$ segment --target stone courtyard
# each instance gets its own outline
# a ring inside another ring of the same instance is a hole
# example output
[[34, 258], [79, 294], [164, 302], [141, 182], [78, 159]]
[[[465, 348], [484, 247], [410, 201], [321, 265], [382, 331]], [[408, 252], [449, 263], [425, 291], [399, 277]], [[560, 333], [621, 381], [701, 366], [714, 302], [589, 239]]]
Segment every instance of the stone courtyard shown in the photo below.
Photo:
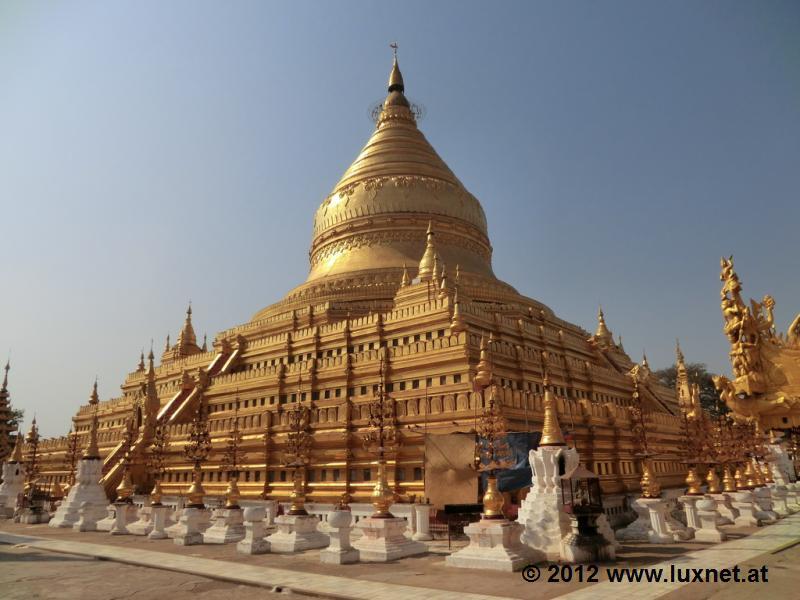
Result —
[[0, 534], [0, 598], [48, 598], [92, 600], [167, 597], [178, 600], [185, 597], [238, 599], [290, 593], [298, 597], [391, 599], [402, 598], [474, 599], [483, 598], [600, 598], [609, 597], [658, 598], [742, 598], [765, 592], [770, 597], [791, 597], [790, 590], [800, 583], [800, 515], [793, 515], [771, 527], [729, 530], [730, 541], [714, 545], [690, 542], [656, 545], [631, 543], [621, 546], [615, 567], [662, 566], [672, 564], [704, 568], [721, 568], [737, 564], [741, 566], [769, 567], [769, 583], [751, 584], [623, 584], [606, 582], [601, 568], [598, 584], [563, 583], [525, 582], [520, 574], [471, 569], [454, 572], [444, 564], [448, 542], [437, 540], [428, 544], [429, 554], [381, 564], [326, 565], [319, 562], [319, 549], [288, 555], [268, 554], [247, 556], [237, 553], [233, 545], [180, 547], [167, 540], [150, 540], [136, 536], [112, 536], [102, 532], [81, 533], [39, 525], [3, 523]]

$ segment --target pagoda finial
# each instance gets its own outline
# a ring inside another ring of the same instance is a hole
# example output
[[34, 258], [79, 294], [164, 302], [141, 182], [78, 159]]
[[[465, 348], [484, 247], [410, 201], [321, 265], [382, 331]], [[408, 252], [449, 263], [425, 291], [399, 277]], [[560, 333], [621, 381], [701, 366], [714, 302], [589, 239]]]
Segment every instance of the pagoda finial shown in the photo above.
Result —
[[681, 349], [679, 339], [676, 339], [676, 363], [678, 367], [685, 366], [684, 360], [684, 356]]
[[191, 301], [190, 301], [186, 312], [186, 316], [184, 324], [179, 334], [177, 341], [177, 346], [182, 357], [189, 353], [196, 353], [199, 349], [196, 344], [196, 337], [192, 322], [192, 312]]
[[203, 344], [201, 348], [201, 349], [203, 352], [207, 352], [207, 335], [208, 334], [204, 333], [203, 340]]
[[393, 51], [393, 65], [390, 73], [389, 80], [388, 92], [404, 92], [404, 84], [401, 72], [400, 71], [397, 59], [397, 54], [398, 44], [394, 42], [389, 45]]
[[643, 350], [642, 366], [648, 369], [649, 369], [649, 365], [648, 360], [646, 354], [647, 353]]
[[461, 314], [460, 305], [458, 294], [458, 286], [456, 286], [454, 290], [454, 302], [453, 313], [450, 326], [451, 335], [459, 333], [466, 330], [466, 325]]
[[613, 337], [606, 324], [602, 307], [600, 306], [598, 310], [598, 325], [594, 337], [597, 341], [604, 345], [609, 345], [613, 344]]
[[10, 369], [10, 359], [7, 359], [6, 366], [5, 364], [4, 370], [5, 372], [1, 391], [5, 392], [6, 390], [7, 392], [8, 378], [8, 373]]
[[99, 401], [98, 390], [98, 380], [96, 376], [93, 386], [92, 392], [90, 396], [89, 405], [97, 405]]
[[15, 445], [9, 462], [16, 463], [21, 463], [23, 460], [22, 450], [23, 450], [23, 436], [20, 431], [19, 427], [17, 427], [16, 439], [15, 440]]
[[426, 248], [419, 264], [418, 274], [420, 281], [427, 281], [432, 280], [435, 276], [434, 271], [437, 265], [437, 256], [434, 239], [434, 233], [431, 220], [429, 222], [426, 234]]
[[544, 416], [541, 440], [538, 446], [565, 446], [566, 444], [558, 421], [555, 403], [555, 399], [552, 394], [548, 378], [546, 371], [543, 380], [543, 386], [545, 390], [544, 399]]
[[171, 347], [170, 342], [170, 334], [168, 333], [166, 337], [165, 352], [167, 352], [169, 351]]
[[401, 281], [401, 288], [403, 287], [407, 287], [410, 283], [410, 281], [406, 263], [404, 261], [403, 266], [403, 273]]
[[475, 381], [481, 388], [485, 388], [491, 385], [493, 377], [492, 368], [492, 364], [489, 347], [486, 338], [482, 334], [480, 342], [480, 356], [475, 377]]
[[140, 360], [137, 366], [137, 372], [139, 372], [144, 371], [145, 367], [144, 359], [144, 355], [143, 348], [140, 354]]
[[439, 294], [439, 299], [443, 298], [447, 295], [448, 289], [448, 285], [446, 269], [446, 264], [442, 262], [441, 277], [439, 287], [440, 291]]
[[99, 459], [100, 455], [97, 442], [98, 417], [95, 409], [91, 419], [88, 442], [82, 456], [83, 459]]

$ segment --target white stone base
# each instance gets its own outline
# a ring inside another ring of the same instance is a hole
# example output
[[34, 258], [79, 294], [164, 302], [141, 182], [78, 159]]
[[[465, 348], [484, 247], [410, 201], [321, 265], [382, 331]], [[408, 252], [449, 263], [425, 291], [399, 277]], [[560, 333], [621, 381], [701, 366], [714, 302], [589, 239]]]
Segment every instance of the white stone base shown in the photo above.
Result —
[[203, 534], [203, 542], [206, 544], [224, 544], [238, 542], [245, 538], [245, 531], [243, 519], [243, 512], [241, 508], [225, 508], [214, 510], [211, 519], [211, 525]]
[[349, 511], [339, 510], [335, 510], [328, 514], [329, 536], [330, 542], [329, 546], [320, 552], [320, 562], [327, 564], [348, 564], [358, 562], [359, 558], [359, 551], [352, 547], [351, 543], [352, 521], [352, 515]]
[[127, 526], [128, 533], [132, 535], [144, 536], [150, 534], [153, 528], [152, 515], [152, 506], [143, 506], [138, 511], [138, 520], [132, 523]]
[[716, 510], [719, 516], [716, 523], [719, 525], [733, 524], [738, 516], [738, 512], [733, 506], [731, 493], [725, 492], [707, 495], [714, 500], [716, 504]]
[[666, 503], [659, 499], [653, 499], [639, 498], [632, 503], [632, 508], [637, 512], [637, 519], [625, 528], [616, 532], [616, 539], [623, 541], [644, 541], [656, 544], [673, 543], [674, 535], [668, 531], [665, 517]]
[[[78, 462], [75, 484], [71, 486], [67, 497], [63, 499], [53, 518], [48, 524], [52, 527], [71, 528], [81, 531], [87, 531], [94, 530], [96, 522], [95, 517], [99, 514], [101, 520], [105, 514], [108, 499], [103, 488], [99, 483], [103, 462], [99, 459], [83, 459]], [[81, 518], [80, 513], [83, 505], [87, 505], [86, 519], [80, 528], [75, 526]]]
[[726, 540], [727, 536], [717, 528], [717, 520], [716, 503], [714, 499], [709, 497], [702, 500], [697, 503], [697, 513], [700, 523], [700, 528], [695, 531], [695, 541], [704, 542], [718, 543]]
[[103, 531], [110, 532], [113, 527], [116, 520], [116, 507], [113, 503], [107, 505], [105, 509], [106, 513], [105, 517], [97, 522], [96, 527], [96, 531]]
[[292, 553], [317, 548], [324, 548], [329, 544], [329, 538], [317, 530], [319, 518], [309, 515], [283, 515], [275, 519], [279, 531], [266, 538], [270, 545], [270, 551], [276, 553]]
[[245, 536], [236, 546], [237, 552], [251, 555], [267, 553], [270, 549], [270, 544], [264, 539], [266, 534], [265, 517], [265, 509], [261, 507], [250, 507], [243, 510]]
[[50, 519], [49, 513], [42, 508], [23, 508], [19, 514], [19, 523], [28, 524], [40, 524], [47, 523]]
[[779, 519], [778, 514], [772, 510], [772, 499], [769, 489], [765, 487], [758, 487], [753, 490], [753, 500], [756, 506], [755, 516], [768, 525], [774, 523]]
[[497, 570], [511, 572], [519, 570], [531, 562], [530, 554], [519, 540], [523, 527], [503, 519], [499, 520], [484, 519], [469, 525], [463, 531], [468, 535], [470, 542], [468, 546], [452, 554], [446, 558], [446, 565], [454, 567]]
[[18, 495], [24, 492], [25, 469], [23, 463], [13, 462], [7, 462], [2, 465], [2, 483], [0, 483], [0, 518], [12, 518], [16, 509]]
[[772, 510], [780, 517], [788, 516], [790, 512], [787, 502], [788, 491], [785, 485], [775, 485], [769, 488], [772, 501]]
[[410, 556], [426, 553], [428, 548], [422, 543], [411, 540], [403, 534], [407, 526], [405, 519], [396, 517], [386, 518], [367, 517], [358, 522], [357, 527], [363, 534], [353, 545], [359, 552], [361, 561], [374, 562], [384, 562]]
[[110, 532], [113, 535], [129, 535], [130, 533], [128, 527], [132, 524], [137, 521], [138, 508], [133, 504], [124, 502], [117, 502], [115, 505], [115, 520]]
[[93, 531], [97, 531], [97, 523], [103, 519], [107, 512], [106, 506], [100, 506], [85, 502], [79, 511], [79, 515], [78, 519], [72, 527], [73, 530], [81, 532]]
[[346, 550], [342, 549], [335, 550], [326, 548], [320, 552], [320, 562], [326, 564], [349, 564], [358, 563], [360, 556], [360, 552], [356, 549], [352, 547]]
[[751, 491], [742, 490], [732, 494], [732, 504], [734, 508], [738, 512], [738, 516], [734, 520], [734, 525], [742, 527], [762, 526], [762, 523], [756, 515], [757, 508], [754, 503]]
[[150, 506], [151, 530], [148, 535], [148, 539], [165, 539], [168, 537], [165, 530], [167, 519], [167, 514], [170, 509], [166, 506], [162, 505], [156, 505], [154, 506]]
[[178, 522], [179, 530], [172, 541], [177, 545], [187, 546], [192, 545], [198, 545], [203, 543], [203, 536], [201, 524], [204, 519], [206, 511], [202, 509], [194, 508], [184, 508]]

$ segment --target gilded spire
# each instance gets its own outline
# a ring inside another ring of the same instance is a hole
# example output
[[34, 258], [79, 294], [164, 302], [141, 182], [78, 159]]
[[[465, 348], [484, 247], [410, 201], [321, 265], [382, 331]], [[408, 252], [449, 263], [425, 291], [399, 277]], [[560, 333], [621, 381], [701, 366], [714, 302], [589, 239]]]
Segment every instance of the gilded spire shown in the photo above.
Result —
[[92, 392], [90, 399], [90, 404], [94, 407], [91, 419], [88, 442], [83, 454], [82, 458], [87, 459], [99, 459], [100, 457], [97, 441], [97, 433], [98, 423], [97, 410], [99, 400], [97, 390], [97, 379], [95, 379]]
[[15, 445], [9, 462], [16, 463], [21, 463], [23, 460], [23, 436], [20, 431], [18, 426], [16, 436]]
[[196, 337], [192, 323], [192, 313], [191, 302], [190, 302], [186, 312], [186, 316], [184, 325], [178, 337], [177, 345], [182, 351], [191, 347], [196, 347]]
[[207, 334], [204, 333], [203, 340], [203, 344], [201, 348], [201, 349], [203, 352], [207, 352]]
[[91, 394], [90, 397], [89, 404], [92, 405], [97, 405], [99, 401], [98, 391], [97, 389], [98, 383], [97, 378], [96, 378], [93, 385], [93, 389]]
[[542, 434], [539, 446], [565, 446], [566, 444], [558, 421], [555, 401], [550, 388], [546, 373], [542, 383], [545, 390], [544, 399], [544, 417]]
[[26, 435], [25, 441], [31, 444], [35, 443], [39, 439], [38, 428], [35, 415], [32, 421], [30, 429]]
[[429, 281], [435, 278], [435, 271], [438, 262], [434, 239], [434, 233], [432, 225], [432, 221], [429, 221], [428, 228], [426, 234], [426, 247], [419, 265], [419, 269], [418, 273], [420, 281]]
[[408, 272], [406, 263], [403, 263], [403, 273], [401, 281], [401, 287], [407, 287], [410, 283], [409, 273]]
[[140, 356], [140, 360], [137, 366], [137, 372], [141, 372], [144, 371], [145, 367], [144, 358], [144, 353], [142, 349]]
[[4, 368], [5, 374], [4, 372], [4, 377], [2, 385], [2, 389], [0, 391], [4, 391], [3, 392], [7, 391], [8, 379], [8, 373], [10, 369], [10, 359], [8, 359], [6, 364]]
[[448, 284], [446, 270], [446, 264], [442, 263], [441, 278], [439, 286], [439, 298], [441, 299], [447, 296], [448, 290]]
[[475, 379], [476, 383], [483, 388], [488, 387], [492, 382], [492, 363], [489, 349], [485, 337], [482, 334], [480, 344], [480, 356]]
[[460, 308], [460, 304], [458, 296], [458, 288], [456, 285], [454, 292], [454, 302], [453, 315], [451, 321], [450, 330], [451, 334], [456, 334], [466, 330], [466, 325], [463, 319]]
[[92, 416], [90, 424], [89, 437], [87, 445], [82, 456], [83, 459], [99, 459], [100, 457], [97, 441], [98, 418], [96, 412]]
[[168, 333], [166, 337], [166, 342], [164, 352], [168, 352], [169, 351], [171, 347], [170, 340], [170, 334]]
[[404, 93], [404, 84], [402, 75], [398, 63], [396, 50], [398, 45], [394, 44], [393, 47], [394, 52], [393, 63], [388, 82], [388, 92], [397, 92]]
[[598, 325], [594, 337], [597, 341], [604, 345], [613, 345], [613, 337], [605, 322], [604, 315], [601, 307], [599, 307], [598, 314]]
[[642, 363], [641, 363], [643, 367], [649, 371], [649, 364], [646, 355], [645, 351], [643, 351], [643, 356]]

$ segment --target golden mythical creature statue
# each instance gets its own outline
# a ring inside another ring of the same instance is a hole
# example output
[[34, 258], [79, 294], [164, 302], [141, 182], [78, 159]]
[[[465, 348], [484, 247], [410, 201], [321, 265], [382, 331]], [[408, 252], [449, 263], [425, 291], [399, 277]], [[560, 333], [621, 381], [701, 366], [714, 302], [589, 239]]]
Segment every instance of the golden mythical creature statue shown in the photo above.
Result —
[[749, 307], [741, 297], [742, 285], [733, 267], [733, 256], [726, 259], [722, 257], [720, 279], [723, 283], [721, 291], [721, 308], [724, 320], [724, 331], [730, 343], [730, 357], [734, 380], [721, 376], [714, 377], [714, 382], [722, 398], [737, 417], [758, 419], [763, 427], [786, 428], [800, 424], [800, 314], [795, 318], [785, 336], [776, 332], [773, 314], [775, 302], [771, 296], [765, 295], [760, 303], [751, 299]]

